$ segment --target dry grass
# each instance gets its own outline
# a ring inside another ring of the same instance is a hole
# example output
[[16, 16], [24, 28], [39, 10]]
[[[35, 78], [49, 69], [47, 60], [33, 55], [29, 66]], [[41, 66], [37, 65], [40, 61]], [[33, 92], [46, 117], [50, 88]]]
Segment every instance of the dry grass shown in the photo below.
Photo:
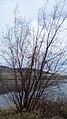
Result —
[[41, 112], [37, 111], [29, 112], [25, 112], [19, 113], [15, 110], [11, 108], [7, 109], [0, 109], [0, 119], [64, 119], [66, 118], [61, 118], [57, 116], [50, 118], [44, 116]]

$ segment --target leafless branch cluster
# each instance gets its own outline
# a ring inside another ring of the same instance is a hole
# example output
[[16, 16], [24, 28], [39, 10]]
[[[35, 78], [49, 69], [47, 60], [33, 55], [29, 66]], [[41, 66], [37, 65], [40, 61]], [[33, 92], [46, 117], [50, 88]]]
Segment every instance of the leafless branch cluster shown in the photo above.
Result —
[[[47, 8], [48, 2], [46, 5], [43, 9], [40, 10], [37, 21], [34, 23], [36, 24], [35, 27], [33, 23], [28, 24], [25, 20], [26, 19], [18, 18], [15, 10], [15, 15], [13, 27], [12, 26], [9, 30], [8, 28], [7, 31], [6, 35], [3, 36], [3, 42], [5, 47], [3, 51], [5, 55], [3, 57], [7, 62], [10, 67], [13, 68], [14, 82], [15, 82], [14, 85], [16, 92], [12, 92], [9, 94], [9, 98], [13, 101], [16, 106], [17, 109], [21, 111], [25, 108], [27, 110], [33, 110], [39, 100], [42, 96], [46, 88], [53, 85], [54, 84], [54, 80], [57, 84], [58, 74], [62, 71], [64, 71], [63, 65], [64, 66], [66, 62], [66, 49], [63, 43], [64, 42], [63, 40], [65, 39], [62, 39], [64, 30], [66, 30], [65, 25], [67, 19], [67, 15], [64, 11], [64, 5], [63, 3], [61, 7], [59, 7], [61, 3], [59, 2], [58, 4], [56, 3], [51, 12], [47, 10], [48, 6]], [[9, 87], [6, 86], [6, 87], [9, 91]], [[10, 87], [12, 88], [12, 84]]]

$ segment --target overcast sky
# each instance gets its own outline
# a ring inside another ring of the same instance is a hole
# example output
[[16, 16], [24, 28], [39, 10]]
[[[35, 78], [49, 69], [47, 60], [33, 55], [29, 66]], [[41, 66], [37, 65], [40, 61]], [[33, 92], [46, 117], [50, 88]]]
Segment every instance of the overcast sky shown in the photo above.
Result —
[[[46, 0], [0, 0], [0, 33], [2, 28], [3, 30], [5, 26], [5, 24], [8, 24], [8, 26], [11, 22], [12, 21], [14, 20], [12, 19], [14, 14], [13, 15], [13, 10], [14, 10], [18, 2], [18, 6], [20, 10], [22, 16], [29, 20], [31, 20], [35, 19], [39, 10], [42, 6], [44, 6]], [[47, 0], [50, 1], [49, 8], [50, 8], [55, 0]]]
[[18, 5], [20, 9], [22, 16], [28, 19], [28, 20], [31, 19], [31, 20], [35, 19], [35, 18], [37, 15], [39, 8], [40, 8], [44, 5], [45, 1], [46, 0], [0, 0], [0, 32], [2, 28], [3, 29], [6, 23], [7, 24], [9, 25], [12, 20], [13, 16], [13, 10], [15, 9], [17, 2], [18, 4]]
[[[22, 16], [29, 20], [32, 20], [33, 21], [36, 17], [39, 10], [43, 5], [44, 7], [45, 1], [46, 0], [0, 0], [0, 37], [2, 33], [2, 31], [5, 31], [6, 23], [9, 27], [12, 21], [13, 23], [14, 8], [15, 10], [17, 3], [20, 10]], [[4, 63], [3, 59], [0, 58], [0, 62], [3, 62]]]
[[[13, 20], [14, 10], [17, 4], [18, 4], [18, 6], [20, 10], [22, 16], [29, 20], [33, 20], [32, 21], [37, 17], [37, 14], [39, 10], [42, 6], [44, 6], [46, 0], [0, 0], [0, 36], [3, 30], [4, 31], [6, 24], [9, 26]], [[54, 0], [48, 0], [50, 1], [49, 8], [53, 5]], [[67, 3], [67, 0], [65, 0], [66, 1]]]

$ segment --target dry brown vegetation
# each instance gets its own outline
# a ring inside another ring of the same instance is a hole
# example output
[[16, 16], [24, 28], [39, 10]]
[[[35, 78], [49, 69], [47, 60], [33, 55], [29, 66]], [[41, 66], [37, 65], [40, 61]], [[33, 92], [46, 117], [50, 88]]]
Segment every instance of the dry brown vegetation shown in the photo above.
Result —
[[37, 108], [36, 106], [36, 109], [30, 112], [27, 112], [24, 110], [20, 113], [16, 110], [12, 108], [2, 109], [0, 109], [0, 119], [67, 119], [67, 103], [65, 102], [64, 104], [64, 102], [60, 100], [59, 102], [59, 100], [54, 102], [55, 101], [48, 100], [50, 101], [44, 102], [40, 102], [38, 106]]

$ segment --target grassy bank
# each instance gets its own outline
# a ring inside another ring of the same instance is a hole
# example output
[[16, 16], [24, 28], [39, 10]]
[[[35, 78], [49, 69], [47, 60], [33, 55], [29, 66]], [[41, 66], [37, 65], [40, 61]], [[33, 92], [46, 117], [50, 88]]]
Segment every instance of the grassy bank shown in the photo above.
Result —
[[2, 109], [1, 107], [0, 112], [0, 119], [67, 119], [67, 102], [64, 102], [60, 100], [56, 101], [52, 101], [50, 100], [45, 102], [43, 101], [44, 102], [39, 102], [38, 106], [35, 108], [36, 109], [30, 112], [26, 112], [24, 109], [23, 112], [20, 113], [13, 108], [12, 107], [10, 108]]
[[56, 116], [54, 117], [48, 118], [50, 117], [46, 117], [38, 111], [32, 112], [26, 112], [18, 113], [13, 110], [14, 111], [10, 110], [4, 110], [0, 109], [0, 119], [64, 119], [66, 118]]

